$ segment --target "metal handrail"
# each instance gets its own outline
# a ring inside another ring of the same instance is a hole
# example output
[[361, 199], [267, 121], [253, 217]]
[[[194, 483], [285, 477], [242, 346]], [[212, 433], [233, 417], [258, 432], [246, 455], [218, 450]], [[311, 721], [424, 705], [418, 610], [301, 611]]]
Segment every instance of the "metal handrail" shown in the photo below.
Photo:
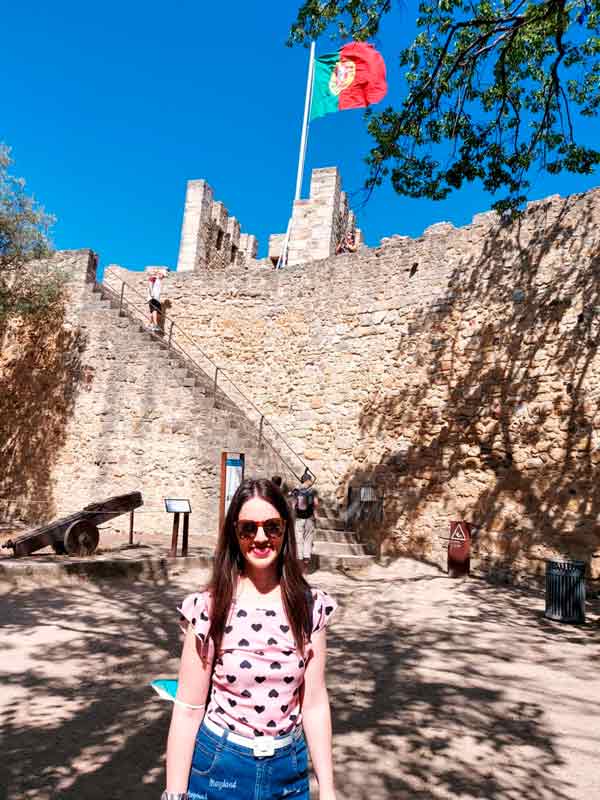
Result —
[[[169, 328], [167, 342], [167, 349], [172, 350], [185, 359], [209, 381], [212, 379], [206, 371], [173, 336], [174, 331], [193, 346], [214, 369], [214, 385], [213, 394], [216, 404], [217, 400], [217, 390], [220, 389], [226, 399], [231, 402], [235, 402], [218, 382], [220, 376], [225, 379], [259, 416], [258, 431], [259, 445], [264, 442], [282, 461], [294, 476], [300, 481], [300, 477], [296, 472], [268, 439], [264, 437], [264, 427], [267, 425], [284, 446], [302, 465], [305, 470], [314, 475], [303, 459], [299, 456], [265, 415], [256, 405], [237, 385], [222, 367], [218, 366], [200, 347], [188, 333], [184, 330], [172, 319], [168, 318], [164, 312], [162, 316], [165, 323], [169, 320]], [[145, 321], [147, 317], [147, 300], [142, 293], [125, 281], [117, 278], [113, 281], [105, 273], [102, 283], [95, 283], [99, 291], [108, 291], [119, 304], [119, 315], [133, 316], [133, 312]], [[143, 306], [143, 311], [139, 310], [136, 303], [131, 302], [125, 295], [126, 290], [141, 298]], [[151, 332], [152, 337], [164, 344], [164, 338]], [[113, 287], [117, 280], [120, 284], [117, 289]]]

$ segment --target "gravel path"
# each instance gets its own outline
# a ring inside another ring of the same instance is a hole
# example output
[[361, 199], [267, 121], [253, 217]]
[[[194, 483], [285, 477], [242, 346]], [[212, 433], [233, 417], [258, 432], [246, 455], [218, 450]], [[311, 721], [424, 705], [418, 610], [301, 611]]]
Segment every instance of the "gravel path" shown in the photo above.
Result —
[[[600, 797], [600, 612], [598, 601], [589, 604], [588, 624], [581, 628], [548, 622], [543, 617], [543, 596], [520, 589], [493, 586], [478, 580], [452, 581], [432, 567], [402, 559], [387, 569], [376, 567], [358, 577], [318, 572], [310, 580], [335, 595], [341, 607], [330, 630], [329, 680], [334, 716], [338, 800], [439, 800], [456, 797], [465, 800], [573, 800]], [[147, 686], [150, 678], [175, 674], [180, 643], [175, 606], [180, 597], [203, 582], [204, 571], [188, 571], [161, 585], [117, 580], [14, 591], [0, 596], [3, 658], [0, 663], [0, 710], [3, 750], [0, 797], [10, 800], [149, 800], [159, 797], [163, 784], [163, 756], [169, 716], [167, 705], [154, 698]]]

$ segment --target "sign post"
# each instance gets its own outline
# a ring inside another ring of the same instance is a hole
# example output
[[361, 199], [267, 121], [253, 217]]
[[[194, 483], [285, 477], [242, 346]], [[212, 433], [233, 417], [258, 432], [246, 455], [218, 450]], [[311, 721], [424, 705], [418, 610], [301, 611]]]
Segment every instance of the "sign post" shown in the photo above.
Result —
[[170, 556], [174, 558], [177, 556], [177, 551], [180, 515], [182, 512], [184, 516], [183, 527], [182, 554], [185, 558], [188, 554], [189, 518], [191, 511], [191, 506], [188, 499], [174, 498], [165, 498], [165, 512], [174, 514], [173, 521], [171, 543]]

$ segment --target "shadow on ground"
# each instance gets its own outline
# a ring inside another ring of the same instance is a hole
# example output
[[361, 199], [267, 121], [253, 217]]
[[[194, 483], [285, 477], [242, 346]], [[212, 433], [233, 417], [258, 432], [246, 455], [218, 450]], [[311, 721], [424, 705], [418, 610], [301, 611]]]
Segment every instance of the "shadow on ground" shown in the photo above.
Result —
[[[598, 742], [569, 739], [569, 722], [593, 711], [589, 693], [594, 691], [592, 664], [600, 656], [597, 621], [585, 628], [562, 627], [542, 620], [540, 596], [517, 589], [492, 587], [480, 581], [452, 582], [424, 566], [412, 566], [400, 577], [353, 579], [319, 573], [313, 582], [332, 591], [340, 602], [339, 616], [331, 631], [329, 679], [335, 728], [335, 758], [340, 800], [391, 800], [457, 797], [496, 800], [575, 800], [584, 791], [570, 760], [576, 751], [580, 770], [586, 751], [597, 752]], [[111, 583], [19, 592], [1, 599], [5, 638], [2, 699], [3, 784], [10, 800], [57, 798], [61, 800], [139, 800], [159, 796], [163, 786], [163, 758], [168, 722], [168, 708], [152, 696], [146, 683], [153, 677], [174, 675], [179, 645], [175, 605], [194, 584], [186, 576], [186, 586]]]

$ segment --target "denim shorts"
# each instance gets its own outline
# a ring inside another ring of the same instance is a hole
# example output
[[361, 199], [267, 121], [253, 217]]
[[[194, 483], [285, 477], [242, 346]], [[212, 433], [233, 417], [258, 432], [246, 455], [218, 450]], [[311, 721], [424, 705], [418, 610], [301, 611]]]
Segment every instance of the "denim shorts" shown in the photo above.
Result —
[[309, 800], [308, 760], [306, 743], [300, 726], [296, 729], [291, 743], [275, 750], [273, 756], [255, 757], [251, 747], [242, 746], [228, 741], [226, 731], [220, 736], [210, 730], [203, 724], [200, 728], [196, 739], [188, 788], [189, 800]]

